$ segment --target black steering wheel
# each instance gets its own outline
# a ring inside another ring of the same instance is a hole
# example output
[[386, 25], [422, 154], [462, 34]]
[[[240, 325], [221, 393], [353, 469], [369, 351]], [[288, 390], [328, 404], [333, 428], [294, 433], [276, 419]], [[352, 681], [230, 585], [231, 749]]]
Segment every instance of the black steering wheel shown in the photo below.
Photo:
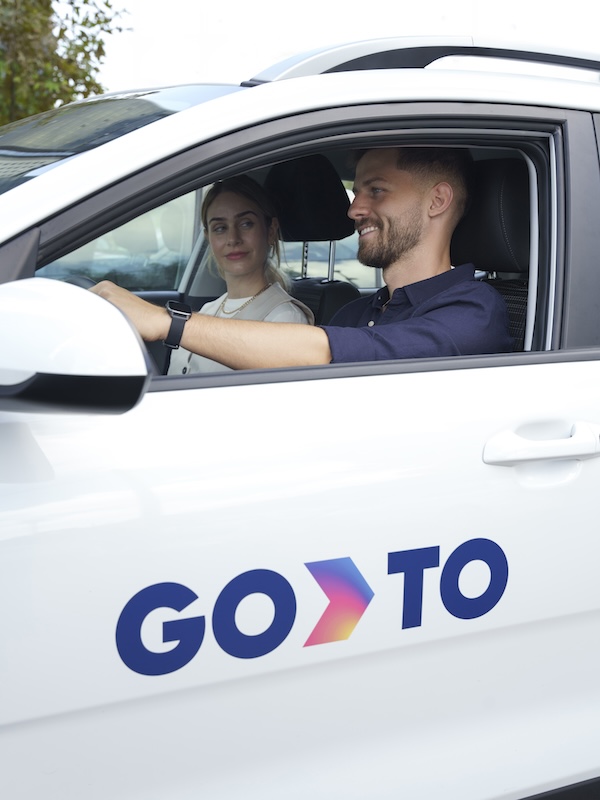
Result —
[[74, 274], [64, 279], [64, 282], [72, 284], [80, 287], [84, 289], [88, 289], [96, 285], [96, 281], [85, 275], [81, 274]]

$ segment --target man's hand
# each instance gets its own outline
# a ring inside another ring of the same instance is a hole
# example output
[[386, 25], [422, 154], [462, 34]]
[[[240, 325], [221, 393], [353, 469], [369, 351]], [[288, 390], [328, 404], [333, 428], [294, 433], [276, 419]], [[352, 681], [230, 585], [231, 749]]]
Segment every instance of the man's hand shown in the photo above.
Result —
[[123, 288], [109, 281], [103, 281], [88, 290], [95, 293], [117, 306], [125, 314], [136, 328], [145, 341], [156, 341], [166, 338], [170, 325], [170, 318], [166, 309], [152, 304]]

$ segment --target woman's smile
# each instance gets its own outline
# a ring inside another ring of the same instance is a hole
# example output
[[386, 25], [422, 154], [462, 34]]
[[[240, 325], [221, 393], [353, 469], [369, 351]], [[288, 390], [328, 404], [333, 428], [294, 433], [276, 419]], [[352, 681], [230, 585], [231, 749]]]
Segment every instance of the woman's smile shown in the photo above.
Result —
[[232, 251], [224, 256], [229, 260], [236, 261], [244, 258], [249, 254], [245, 251]]

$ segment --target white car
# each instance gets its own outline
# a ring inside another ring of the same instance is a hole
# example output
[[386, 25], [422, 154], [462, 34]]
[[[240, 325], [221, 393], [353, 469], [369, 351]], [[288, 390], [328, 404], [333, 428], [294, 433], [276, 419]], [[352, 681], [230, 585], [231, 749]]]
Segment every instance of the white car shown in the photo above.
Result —
[[[358, 799], [461, 800], [582, 800], [600, 795], [600, 539], [596, 517], [600, 467], [600, 56], [494, 47], [468, 38], [365, 41], [297, 58], [239, 86], [176, 87], [100, 96], [0, 129], [0, 794], [6, 800]], [[181, 299], [197, 308], [223, 290], [208, 269], [198, 209], [204, 189], [219, 178], [246, 172], [302, 202], [282, 215], [296, 291], [325, 323], [336, 303], [380, 286], [380, 277], [344, 253], [353, 225], [333, 200], [352, 186], [351, 152], [358, 148], [419, 143], [468, 148], [478, 172], [475, 200], [452, 245], [457, 262], [471, 261], [506, 298], [517, 347], [506, 354], [167, 377], [163, 344], [146, 347], [117, 308], [69, 281], [109, 277], [157, 303]]]

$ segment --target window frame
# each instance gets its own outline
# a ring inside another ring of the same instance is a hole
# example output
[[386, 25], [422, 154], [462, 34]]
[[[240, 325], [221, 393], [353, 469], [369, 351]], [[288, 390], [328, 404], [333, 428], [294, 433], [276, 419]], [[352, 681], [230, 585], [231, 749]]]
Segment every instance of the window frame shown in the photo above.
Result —
[[[576, 145], [582, 148], [579, 153], [588, 154], [594, 131], [587, 112], [482, 103], [416, 102], [354, 106], [302, 113], [235, 131], [148, 166], [144, 171], [128, 177], [41, 224], [37, 262], [40, 266], [107, 230], [119, 219], [124, 222], [173, 198], [224, 177], [284, 159], [337, 147], [351, 148], [426, 140], [431, 143], [491, 146], [516, 146], [548, 164], [540, 184], [540, 263], [545, 270], [552, 269], [552, 285], [545, 284], [541, 295], [538, 291], [536, 323], [545, 329], [535, 343], [538, 353], [444, 359], [408, 360], [295, 369], [239, 372], [222, 376], [185, 376], [185, 386], [202, 385], [308, 379], [350, 375], [462, 368], [515, 363], [515, 358], [546, 359], [542, 350], [600, 346], [600, 326], [580, 323], [582, 293], [572, 289], [573, 276], [580, 273], [581, 250], [588, 251], [587, 243], [576, 242], [567, 226], [575, 209], [583, 209], [590, 195], [600, 198], [600, 176], [592, 169], [592, 175], [584, 172], [585, 157], [575, 159]], [[164, 382], [177, 389], [180, 385], [176, 376], [157, 376], [150, 389], [162, 390]], [[587, 292], [600, 289], [600, 278], [586, 276]], [[543, 140], [554, 142], [554, 153], [544, 153], [539, 143]], [[594, 238], [600, 250], [600, 233], [595, 232]], [[180, 286], [179, 297], [187, 286]], [[575, 297], [581, 306], [574, 308]]]

